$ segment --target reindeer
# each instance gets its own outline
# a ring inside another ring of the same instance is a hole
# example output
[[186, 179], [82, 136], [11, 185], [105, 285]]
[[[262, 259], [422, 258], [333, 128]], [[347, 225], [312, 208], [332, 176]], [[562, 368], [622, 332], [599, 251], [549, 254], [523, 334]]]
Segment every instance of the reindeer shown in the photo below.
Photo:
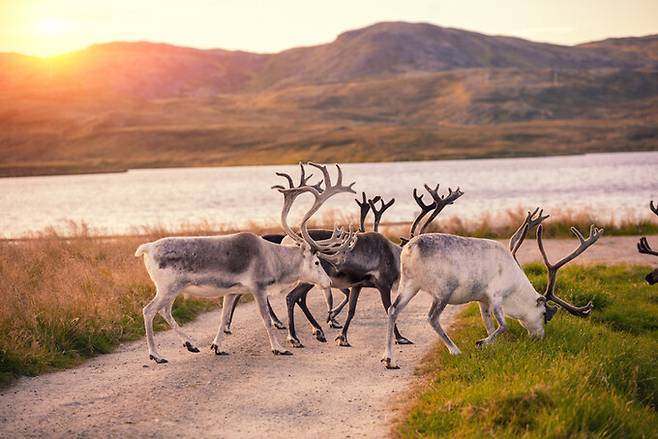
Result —
[[592, 301], [579, 308], [554, 295], [558, 270], [582, 253], [599, 239], [604, 230], [591, 225], [589, 237], [585, 238], [576, 228], [570, 228], [581, 244], [571, 253], [556, 263], [549, 262], [543, 243], [543, 227], [540, 223], [537, 230], [538, 247], [548, 271], [548, 284], [543, 295], [535, 290], [512, 253], [501, 244], [493, 240], [463, 237], [437, 233], [422, 234], [410, 240], [404, 248], [400, 256], [400, 268], [401, 274], [398, 297], [388, 311], [388, 325], [386, 346], [382, 360], [386, 368], [399, 368], [392, 364], [392, 343], [393, 329], [399, 314], [421, 289], [434, 297], [428, 316], [428, 320], [452, 355], [462, 353], [441, 327], [440, 315], [448, 304], [455, 305], [476, 301], [484, 303], [487, 310], [491, 308], [499, 326], [494, 331], [492, 322], [488, 322], [483, 312], [483, 317], [489, 336], [477, 342], [478, 347], [493, 343], [496, 337], [507, 330], [505, 315], [517, 319], [532, 337], [542, 338], [544, 334], [544, 326], [553, 316], [558, 309], [547, 305], [550, 300], [574, 315], [584, 317], [589, 315], [593, 307]]
[[[175, 297], [184, 292], [205, 297], [214, 297], [250, 293], [254, 296], [270, 342], [272, 352], [276, 355], [293, 355], [290, 351], [283, 348], [273, 332], [267, 305], [268, 295], [280, 292], [301, 281], [314, 283], [327, 288], [332, 283], [319, 260], [338, 262], [344, 253], [354, 246], [356, 235], [351, 230], [346, 232], [336, 229], [327, 240], [316, 242], [305, 233], [301, 236], [293, 232], [284, 221], [295, 197], [302, 192], [308, 192], [315, 196], [315, 203], [302, 219], [301, 230], [305, 230], [307, 221], [327, 199], [340, 193], [354, 193], [353, 184], [342, 186], [342, 170], [338, 167], [338, 183], [331, 186], [326, 167], [309, 162], [311, 166], [321, 168], [326, 177], [324, 190], [320, 193], [316, 187], [307, 186], [307, 180], [303, 175], [299, 187], [279, 190], [284, 196], [282, 217], [284, 231], [295, 241], [296, 246], [283, 246], [267, 241], [252, 233], [245, 232], [222, 236], [192, 237], [171, 237], [140, 245], [134, 256], [142, 256], [148, 273], [156, 287], [156, 295], [143, 310], [149, 354], [149, 358], [160, 364], [168, 361], [157, 352], [153, 334], [153, 319], [158, 311], [180, 337], [188, 351], [197, 353], [198, 349], [181, 329], [170, 313]], [[216, 355], [226, 355], [221, 346], [223, 332], [220, 328], [211, 346]], [[228, 319], [229, 307], [222, 310], [222, 320]]]
[[[358, 232], [358, 239], [353, 249], [344, 255], [344, 260], [339, 264], [331, 266], [326, 263], [325, 268], [332, 281], [331, 286], [337, 288], [350, 288], [348, 315], [340, 334], [336, 338], [339, 346], [350, 347], [347, 335], [351, 321], [354, 316], [359, 295], [363, 287], [375, 288], [379, 291], [384, 311], [388, 310], [391, 304], [391, 290], [396, 287], [400, 276], [399, 265], [401, 247], [378, 232]], [[325, 338], [322, 329], [307, 309], [305, 302], [307, 293], [314, 286], [310, 284], [300, 284], [287, 295], [288, 315], [288, 341], [294, 347], [304, 347], [296, 334], [294, 318], [294, 305], [298, 304], [313, 327], [313, 333], [319, 341]], [[414, 197], [423, 210], [419, 216], [420, 218], [433, 211], [432, 218], [436, 217], [446, 205], [451, 204], [463, 194], [459, 189], [445, 197], [438, 197], [438, 186], [433, 190], [426, 186], [436, 198], [433, 203], [425, 205], [422, 201], [422, 195], [418, 196], [414, 189]], [[395, 325], [393, 329], [397, 344], [413, 344], [410, 340], [402, 336]], [[375, 209], [376, 227], [386, 206], [390, 207], [394, 201], [382, 202], [382, 208]], [[331, 232], [317, 230], [314, 239], [322, 239], [328, 237]], [[414, 221], [410, 232], [412, 237], [420, 221]]]
[[[375, 217], [373, 227], [374, 231], [377, 231], [383, 212], [394, 204], [395, 198], [387, 203], [382, 202], [382, 206], [378, 209], [374, 204], [380, 201], [381, 197], [377, 196], [372, 199], [367, 199], [365, 192], [362, 192], [362, 202], [357, 197], [355, 201], [360, 208], [360, 223], [359, 232], [365, 232], [365, 222], [372, 205], [372, 209]], [[333, 306], [333, 297], [331, 288], [325, 288], [324, 293], [328, 311], [328, 315], [326, 320], [330, 327], [336, 329], [341, 329], [342, 325], [336, 320], [336, 316], [340, 313], [348, 301], [349, 295], [349, 289], [344, 288], [340, 290], [345, 296], [342, 302], [335, 308]], [[227, 320], [225, 321], [223, 330], [225, 334], [232, 334], [230, 327], [233, 319], [234, 313], [241, 295], [234, 296], [225, 296], [223, 306], [229, 308], [230, 312]], [[278, 329], [287, 329], [277, 316], [274, 311], [268, 299], [268, 308], [272, 324]], [[269, 234], [261, 236], [265, 240], [279, 244], [281, 244], [286, 235], [282, 234]], [[309, 232], [312, 238], [316, 239], [320, 239], [318, 234], [324, 236], [324, 231], [310, 230]], [[327, 342], [323, 333], [318, 332], [313, 334], [322, 342]], [[304, 303], [302, 308], [315, 322], [314, 318]]]
[[[658, 252], [651, 249], [646, 237], [642, 237], [638, 243], [637, 246], [639, 253], [649, 255], [658, 256]], [[651, 285], [658, 283], [658, 268], [648, 274], [645, 278], [647, 282]], [[652, 200], [649, 207], [654, 214], [658, 215], [658, 205], [655, 207]]]

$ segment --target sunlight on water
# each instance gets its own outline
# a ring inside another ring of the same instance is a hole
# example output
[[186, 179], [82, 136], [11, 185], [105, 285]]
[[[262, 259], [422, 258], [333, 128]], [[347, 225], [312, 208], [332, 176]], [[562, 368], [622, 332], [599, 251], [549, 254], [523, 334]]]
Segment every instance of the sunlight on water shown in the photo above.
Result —
[[[269, 187], [280, 182], [274, 171], [297, 173], [299, 168], [292, 166], [258, 166], [252, 167], [199, 168], [136, 170], [121, 174], [107, 174], [0, 179], [0, 235], [15, 236], [52, 226], [66, 231], [68, 221], [83, 221], [96, 230], [107, 233], [125, 233], [136, 227], [161, 225], [169, 227], [204, 222], [242, 227], [251, 222], [259, 224], [278, 224], [282, 197]], [[423, 183], [440, 183], [443, 191], [459, 185], [466, 194], [445, 215], [457, 215], [466, 219], [511, 208], [541, 206], [547, 209], [589, 209], [603, 217], [645, 214], [650, 199], [658, 200], [658, 152], [599, 154], [543, 158], [496, 159], [354, 164], [344, 165], [346, 180], [357, 180], [356, 190], [396, 198], [396, 203], [386, 214], [385, 221], [410, 221], [418, 209], [411, 196], [412, 187], [422, 188]], [[330, 201], [324, 209], [356, 214], [357, 208], [351, 196], [340, 195]]]

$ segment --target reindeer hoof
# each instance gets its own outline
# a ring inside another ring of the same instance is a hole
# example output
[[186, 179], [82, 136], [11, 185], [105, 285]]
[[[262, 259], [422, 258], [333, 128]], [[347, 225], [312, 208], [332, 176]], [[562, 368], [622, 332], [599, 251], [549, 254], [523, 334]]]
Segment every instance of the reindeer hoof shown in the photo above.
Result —
[[342, 329], [343, 326], [336, 320], [332, 318], [333, 319], [329, 319], [328, 321], [330, 328], [337, 329]]
[[487, 345], [488, 343], [486, 339], [480, 339], [475, 342], [476, 347], [481, 348]]
[[223, 330], [224, 334], [231, 335], [232, 335], [232, 333], [231, 329], [225, 329]]
[[283, 350], [273, 349], [272, 352], [274, 355], [278, 355], [287, 356], [293, 355], [292, 352], [291, 352], [287, 350]]
[[291, 345], [292, 347], [297, 348], [304, 348], [304, 346], [298, 339], [289, 337], [287, 340]]
[[395, 344], [402, 345], [413, 345], [414, 343], [410, 340], [404, 337], [399, 337], [401, 338], [396, 339]]
[[278, 321], [277, 322], [273, 322], [273, 324], [277, 329], [282, 330], [286, 330], [287, 328], [282, 322]]
[[149, 355], [149, 359], [153, 360], [158, 364], [162, 364], [169, 363], [167, 362], [169, 361], [164, 358], [157, 357], [153, 355]]
[[195, 353], [199, 353], [200, 351], [198, 348], [193, 345], [188, 341], [186, 342], [185, 342], [183, 346], [190, 352]]
[[351, 347], [351, 346], [346, 337], [342, 335], [340, 335], [336, 337], [335, 341], [337, 341], [339, 346], [344, 347]]
[[325, 343], [327, 342], [326, 338], [324, 334], [321, 330], [317, 330], [312, 334], [315, 336], [317, 340], [323, 343]]
[[216, 344], [212, 344], [210, 348], [214, 351], [215, 355], [224, 356], [229, 355], [229, 353], [224, 351], [221, 351], [217, 345]]
[[389, 358], [383, 358], [381, 361], [384, 365], [386, 369], [391, 369], [395, 370], [396, 369], [400, 369], [399, 365], [396, 364], [394, 365], [391, 364], [391, 359]]

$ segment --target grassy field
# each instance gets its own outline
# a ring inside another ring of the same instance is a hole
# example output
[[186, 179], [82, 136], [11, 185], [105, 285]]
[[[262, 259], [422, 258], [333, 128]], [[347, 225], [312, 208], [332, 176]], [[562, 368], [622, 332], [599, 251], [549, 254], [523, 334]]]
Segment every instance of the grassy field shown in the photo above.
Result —
[[[657, 437], [658, 423], [658, 289], [645, 283], [643, 277], [650, 269], [645, 267], [619, 265], [586, 267], [576, 266], [566, 268], [558, 281], [558, 294], [576, 303], [583, 303], [592, 297], [596, 307], [589, 319], [579, 319], [562, 311], [548, 324], [545, 340], [532, 341], [517, 323], [510, 324], [512, 330], [484, 350], [475, 349], [474, 342], [485, 334], [476, 306], [470, 306], [450, 335], [465, 354], [458, 357], [451, 357], [441, 344], [418, 371], [426, 378], [403, 420], [394, 428], [397, 437]], [[534, 264], [525, 267], [534, 285], [543, 290], [546, 281], [543, 266]]]

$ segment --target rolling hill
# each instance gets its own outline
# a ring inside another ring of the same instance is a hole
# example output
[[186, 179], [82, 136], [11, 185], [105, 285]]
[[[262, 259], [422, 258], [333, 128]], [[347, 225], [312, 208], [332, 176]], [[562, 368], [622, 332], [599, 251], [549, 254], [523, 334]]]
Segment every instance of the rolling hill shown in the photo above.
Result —
[[486, 35], [421, 23], [382, 23], [341, 34], [331, 43], [268, 54], [186, 48], [145, 42], [103, 44], [54, 58], [42, 59], [15, 54], [0, 54], [0, 176], [116, 170], [134, 167], [285, 163], [306, 159], [333, 161], [369, 161], [558, 154], [658, 149], [658, 36], [604, 40], [572, 47], [531, 42], [516, 38]]

